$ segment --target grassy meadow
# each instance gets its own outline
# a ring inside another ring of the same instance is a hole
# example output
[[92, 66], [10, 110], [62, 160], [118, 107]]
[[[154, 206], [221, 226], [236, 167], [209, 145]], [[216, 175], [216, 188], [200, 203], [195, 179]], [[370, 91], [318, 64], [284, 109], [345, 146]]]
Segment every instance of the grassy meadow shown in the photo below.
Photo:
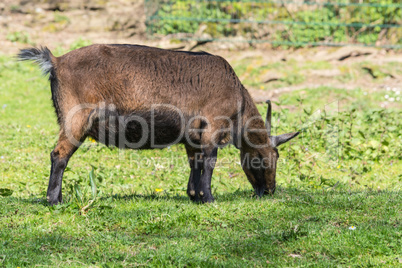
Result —
[[[39, 68], [33, 64], [16, 62], [10, 56], [0, 56], [0, 266], [9, 267], [55, 266], [68, 267], [129, 267], [133, 266], [176, 267], [268, 267], [394, 267], [402, 264], [402, 163], [401, 159], [402, 139], [400, 88], [386, 88], [375, 91], [363, 88], [351, 90], [327, 87], [309, 88], [282, 94], [274, 106], [274, 134], [302, 130], [302, 135], [280, 148], [277, 177], [278, 188], [275, 195], [256, 199], [239, 163], [239, 152], [232, 145], [219, 151], [217, 167], [214, 172], [212, 186], [216, 203], [203, 205], [190, 202], [185, 193], [190, 171], [183, 146], [179, 145], [162, 150], [134, 151], [109, 148], [90, 140], [86, 141], [70, 160], [63, 182], [63, 204], [51, 207], [46, 204], [46, 191], [50, 168], [50, 153], [57, 140], [58, 128], [51, 101], [49, 82], [40, 73]], [[386, 95], [394, 100], [388, 108], [380, 108]], [[234, 68], [243, 75], [247, 67], [240, 62]], [[265, 116], [266, 106], [260, 103], [259, 110]], [[259, 86], [252, 78], [245, 85]], [[264, 70], [277, 67], [266, 65]]]

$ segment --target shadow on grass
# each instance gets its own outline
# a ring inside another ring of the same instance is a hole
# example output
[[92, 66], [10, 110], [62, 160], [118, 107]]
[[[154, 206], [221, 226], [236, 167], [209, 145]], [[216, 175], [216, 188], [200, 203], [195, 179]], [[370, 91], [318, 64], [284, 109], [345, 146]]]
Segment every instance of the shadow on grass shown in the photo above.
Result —
[[[350, 203], [354, 200], [362, 199], [362, 200], [370, 196], [385, 196], [389, 197], [396, 196], [401, 196], [402, 192], [396, 191], [389, 191], [385, 190], [380, 192], [371, 190], [356, 190], [352, 191], [346, 190], [332, 190], [328, 191], [320, 190], [310, 190], [294, 188], [289, 188], [279, 187], [274, 195], [264, 195], [262, 198], [255, 195], [253, 190], [238, 190], [231, 192], [215, 193], [214, 195], [216, 203], [224, 202], [247, 201], [266, 201], [271, 200], [275, 202], [285, 202], [291, 204], [309, 204], [314, 205], [337, 204], [338, 206], [341, 204], [345, 204], [345, 199], [350, 199]], [[106, 200], [112, 198], [115, 200], [127, 200], [172, 201], [182, 203], [191, 203], [203, 205], [202, 203], [192, 202], [187, 195], [171, 194], [167, 193], [159, 194], [139, 194], [135, 193], [133, 194], [117, 194], [101, 197], [100, 200]]]
[[[216, 204], [222, 202], [249, 201], [266, 201], [271, 200], [274, 202], [282, 202], [291, 205], [309, 204], [310, 205], [328, 205], [340, 207], [358, 207], [359, 202], [370, 197], [386, 197], [391, 201], [393, 197], [402, 197], [402, 191], [389, 191], [385, 190], [381, 191], [367, 190], [331, 190], [327, 191], [323, 190], [318, 190], [278, 187], [277, 191], [272, 195], [266, 195], [260, 198], [255, 195], [253, 190], [243, 190], [239, 189], [230, 193], [226, 192], [214, 194]], [[101, 202], [108, 200], [117, 201], [147, 200], [145, 201], [165, 201], [181, 203], [190, 203], [202, 205], [202, 203], [192, 202], [187, 195], [164, 193], [155, 193], [137, 194], [139, 193], [104, 195], [96, 199]], [[38, 204], [44, 206], [50, 206], [47, 202], [45, 198], [36, 196], [26, 198], [6, 197], [6, 199], [10, 201], [6, 203], [19, 202], [33, 204]], [[63, 204], [68, 204], [74, 202], [72, 197], [68, 197], [69, 201]], [[345, 202], [346, 198], [350, 202]]]

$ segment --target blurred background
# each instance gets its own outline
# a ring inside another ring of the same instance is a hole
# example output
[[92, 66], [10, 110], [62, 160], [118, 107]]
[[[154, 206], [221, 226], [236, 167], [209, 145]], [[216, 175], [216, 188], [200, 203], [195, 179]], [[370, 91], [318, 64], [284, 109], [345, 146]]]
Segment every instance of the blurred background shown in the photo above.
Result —
[[[154, 0], [137, 1], [133, 0], [89, 0], [85, 1], [71, 0], [3, 0], [0, 4], [0, 38], [1, 54], [15, 54], [20, 48], [32, 45], [47, 45], [56, 55], [78, 47], [95, 43], [121, 43], [144, 44], [172, 49], [195, 50], [203, 50], [224, 56], [235, 68], [241, 79], [250, 90], [257, 101], [276, 96], [278, 92], [266, 90], [275, 89], [291, 90], [324, 85], [342, 86], [348, 88], [363, 86], [373, 90], [381, 88], [398, 86], [401, 82], [400, 66], [394, 66], [390, 62], [401, 62], [402, 34], [402, 3], [398, 0], [342, 0], [338, 1], [322, 0], [271, 0], [267, 1], [257, 0], [236, 1], [226, 0], [210, 1], [182, 0], [178, 1]], [[277, 66], [266, 66], [274, 62]], [[383, 108], [390, 103], [382, 103]]]

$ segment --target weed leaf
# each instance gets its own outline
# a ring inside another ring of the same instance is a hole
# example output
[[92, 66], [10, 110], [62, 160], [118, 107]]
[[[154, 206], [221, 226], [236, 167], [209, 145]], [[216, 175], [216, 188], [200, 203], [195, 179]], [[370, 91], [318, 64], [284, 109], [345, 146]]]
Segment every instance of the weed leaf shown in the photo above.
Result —
[[92, 194], [92, 198], [95, 199], [97, 195], [97, 189], [94, 179], [94, 169], [93, 167], [89, 174], [90, 183], [91, 187]]

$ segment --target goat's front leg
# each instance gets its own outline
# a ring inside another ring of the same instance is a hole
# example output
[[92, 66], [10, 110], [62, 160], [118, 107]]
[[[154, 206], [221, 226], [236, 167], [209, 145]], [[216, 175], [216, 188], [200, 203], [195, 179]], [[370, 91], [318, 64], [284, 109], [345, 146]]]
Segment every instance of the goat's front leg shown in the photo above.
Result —
[[190, 175], [188, 183], [187, 192], [188, 195], [192, 201], [199, 201], [198, 195], [196, 195], [196, 187], [198, 186], [200, 179], [203, 167], [203, 164], [201, 151], [188, 146], [186, 146], [186, 150], [190, 167], [191, 169]]
[[210, 146], [212, 147], [204, 148], [203, 151], [203, 170], [199, 183], [197, 187], [196, 194], [198, 195], [199, 199], [202, 203], [209, 203], [214, 202], [214, 198], [211, 191], [211, 180], [213, 172], [216, 162], [217, 158], [217, 154], [218, 148], [214, 147]]

